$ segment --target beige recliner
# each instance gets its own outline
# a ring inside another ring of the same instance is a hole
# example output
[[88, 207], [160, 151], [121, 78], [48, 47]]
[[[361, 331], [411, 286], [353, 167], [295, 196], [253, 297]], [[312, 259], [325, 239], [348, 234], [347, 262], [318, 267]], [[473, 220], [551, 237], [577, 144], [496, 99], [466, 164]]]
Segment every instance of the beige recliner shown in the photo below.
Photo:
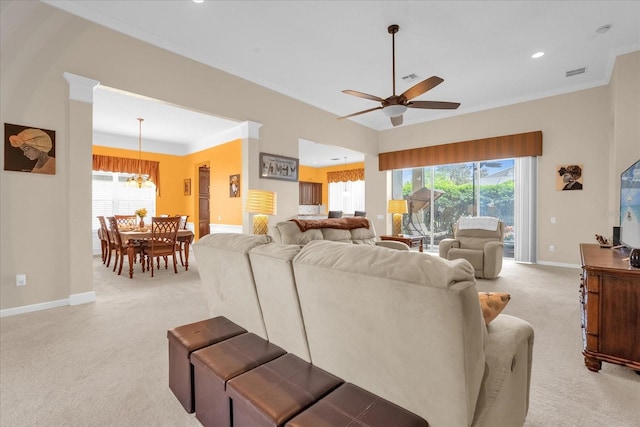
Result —
[[496, 218], [490, 217], [462, 217], [454, 225], [454, 239], [443, 239], [439, 244], [439, 256], [450, 260], [459, 259], [464, 259], [470, 262], [474, 268], [476, 277], [489, 279], [496, 278], [502, 269], [504, 227], [503, 222]]

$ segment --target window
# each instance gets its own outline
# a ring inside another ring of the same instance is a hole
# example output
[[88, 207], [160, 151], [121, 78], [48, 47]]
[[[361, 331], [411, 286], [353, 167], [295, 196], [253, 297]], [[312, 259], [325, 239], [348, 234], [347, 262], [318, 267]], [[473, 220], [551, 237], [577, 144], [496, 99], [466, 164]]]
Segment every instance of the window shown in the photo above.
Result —
[[397, 170], [392, 173], [392, 194], [394, 199], [407, 199], [409, 212], [404, 218], [403, 231], [408, 234], [425, 236], [425, 244], [435, 250], [442, 239], [452, 237], [452, 225], [462, 216], [493, 216], [501, 219], [505, 226], [505, 256], [513, 258], [515, 237], [514, 216], [514, 159], [501, 159], [488, 161], [463, 163]]
[[357, 180], [355, 181], [348, 181], [330, 182], [328, 190], [329, 208], [328, 210], [342, 211], [346, 213], [353, 213], [357, 210], [365, 211], [365, 185], [364, 180]]
[[130, 174], [93, 171], [92, 176], [92, 230], [98, 230], [100, 226], [97, 216], [112, 216], [115, 214], [134, 214], [135, 211], [142, 208], [146, 208], [149, 217], [155, 216], [156, 198], [156, 191], [155, 186], [148, 188], [130, 188], [125, 185], [126, 181]]

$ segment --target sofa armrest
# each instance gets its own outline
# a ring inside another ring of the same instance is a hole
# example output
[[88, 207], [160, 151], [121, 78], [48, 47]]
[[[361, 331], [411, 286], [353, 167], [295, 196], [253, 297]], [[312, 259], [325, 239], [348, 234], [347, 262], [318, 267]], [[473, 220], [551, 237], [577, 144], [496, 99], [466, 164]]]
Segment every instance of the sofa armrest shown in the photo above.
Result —
[[451, 248], [460, 248], [460, 241], [456, 239], [444, 239], [440, 241], [439, 246], [439, 256], [443, 258], [448, 258], [447, 254]]
[[485, 372], [477, 403], [472, 426], [523, 425], [528, 409], [534, 335], [533, 327], [527, 322], [517, 317], [501, 314], [487, 325], [487, 336], [485, 342]]
[[395, 241], [386, 240], [382, 241], [376, 241], [375, 244], [376, 246], [389, 248], [399, 250], [410, 250], [409, 246], [403, 242]]

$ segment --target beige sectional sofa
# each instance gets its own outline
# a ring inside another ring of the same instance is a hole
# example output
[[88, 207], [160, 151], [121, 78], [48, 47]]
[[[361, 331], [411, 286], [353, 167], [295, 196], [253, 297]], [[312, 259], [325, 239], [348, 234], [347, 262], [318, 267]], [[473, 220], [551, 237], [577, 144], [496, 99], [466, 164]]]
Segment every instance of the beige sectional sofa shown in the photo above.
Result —
[[[382, 241], [377, 235], [373, 224], [368, 218], [362, 217], [356, 218], [346, 218], [322, 220], [296, 221], [292, 220], [278, 223], [272, 228], [271, 233], [275, 242], [285, 244], [304, 245], [312, 241], [319, 240], [325, 240], [362, 245], [374, 245], [403, 250], [409, 250], [408, 246], [402, 242], [388, 241]], [[355, 224], [360, 223], [366, 226], [348, 228], [349, 223]], [[299, 224], [308, 225], [309, 229], [301, 231]], [[339, 224], [345, 227], [344, 229], [334, 227]], [[320, 224], [318, 228], [314, 227]]]
[[533, 330], [528, 323], [518, 318], [501, 314], [486, 326], [480, 309], [472, 265], [463, 260], [449, 261], [427, 253], [393, 250], [373, 245], [355, 245], [322, 240], [312, 241], [303, 246], [271, 243], [269, 236], [229, 235], [216, 234], [202, 237], [193, 247], [212, 315], [222, 315], [325, 370], [356, 384], [423, 417], [434, 427], [478, 426], [507, 427], [523, 425], [528, 406], [533, 338]]

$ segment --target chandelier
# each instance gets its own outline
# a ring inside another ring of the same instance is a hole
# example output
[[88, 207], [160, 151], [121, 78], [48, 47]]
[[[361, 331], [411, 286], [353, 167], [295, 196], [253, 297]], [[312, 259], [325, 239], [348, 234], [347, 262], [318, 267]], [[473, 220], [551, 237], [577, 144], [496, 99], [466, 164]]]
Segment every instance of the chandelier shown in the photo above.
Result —
[[127, 187], [138, 188], [152, 188], [153, 184], [150, 178], [146, 175], [141, 175], [141, 145], [142, 141], [141, 130], [143, 118], [138, 118], [139, 124], [139, 149], [138, 170], [138, 174], [127, 179], [126, 184]]

